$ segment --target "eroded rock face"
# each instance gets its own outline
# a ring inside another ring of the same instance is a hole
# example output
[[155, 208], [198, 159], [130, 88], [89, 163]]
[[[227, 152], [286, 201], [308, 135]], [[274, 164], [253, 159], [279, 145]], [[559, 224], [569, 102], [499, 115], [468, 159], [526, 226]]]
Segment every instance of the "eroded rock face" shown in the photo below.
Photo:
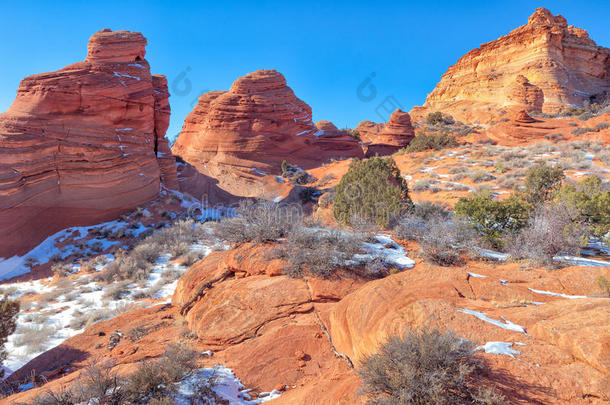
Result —
[[284, 160], [304, 168], [312, 167], [329, 158], [351, 157], [359, 151], [354, 147], [357, 143], [328, 142], [322, 141], [316, 135], [324, 134], [313, 125], [311, 108], [296, 96], [287, 84], [283, 75], [275, 70], [259, 70], [236, 80], [229, 91], [214, 91], [202, 95], [197, 106], [187, 117], [182, 130], [172, 149], [173, 153], [179, 156], [203, 173], [219, 180], [219, 187], [238, 195], [257, 196], [261, 194], [257, 184], [262, 173], [279, 174], [280, 163]]
[[508, 86], [506, 96], [506, 102], [507, 104], [525, 108], [525, 110], [535, 112], [542, 112], [544, 101], [544, 96], [542, 91], [539, 87], [532, 85], [526, 77], [522, 75], [518, 75], [512, 85]]
[[559, 15], [554, 16], [548, 9], [538, 8], [528, 20], [528, 24], [517, 28], [507, 35], [471, 51], [458, 60], [456, 64], [450, 67], [424, 104], [427, 112], [440, 111], [451, 114], [461, 121], [483, 121], [490, 116], [489, 110], [495, 110], [515, 104], [530, 111], [539, 111], [540, 106], [545, 113], [555, 113], [570, 105], [580, 106], [592, 97], [610, 91], [610, 49], [599, 46], [590, 38], [585, 30], [568, 25], [565, 18]]
[[23, 253], [54, 232], [69, 226], [90, 224], [110, 219], [127, 210], [154, 198], [159, 192], [161, 178], [170, 188], [177, 185], [175, 164], [164, 137], [169, 121], [169, 94], [165, 77], [151, 74], [148, 62], [144, 59], [146, 40], [140, 33], [125, 31], [112, 32], [106, 29], [93, 35], [88, 46], [89, 53], [85, 61], [70, 65], [58, 71], [30, 76], [21, 81], [14, 104], [0, 116], [0, 233], [4, 236], [0, 245], [0, 258]]
[[377, 124], [370, 121], [364, 121], [360, 123], [356, 129], [360, 134], [362, 141], [367, 145], [366, 156], [385, 155], [391, 154], [408, 145], [415, 136], [414, 130], [409, 113], [397, 109], [391, 115], [387, 123], [383, 124]]

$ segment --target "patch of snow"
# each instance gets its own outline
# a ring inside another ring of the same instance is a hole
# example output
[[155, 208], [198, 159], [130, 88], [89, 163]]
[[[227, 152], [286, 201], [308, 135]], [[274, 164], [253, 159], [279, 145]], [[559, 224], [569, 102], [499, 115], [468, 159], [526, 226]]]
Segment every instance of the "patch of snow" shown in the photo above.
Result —
[[365, 262], [373, 260], [375, 258], [381, 258], [385, 263], [403, 268], [412, 268], [415, 264], [414, 260], [408, 257], [404, 248], [397, 243], [387, 234], [379, 234], [374, 237], [379, 241], [376, 243], [365, 242], [363, 248], [368, 254], [357, 254], [353, 256], [355, 261]]
[[530, 288], [527, 288], [531, 291], [537, 294], [539, 294], [551, 296], [556, 296], [570, 299], [574, 299], [587, 298], [587, 296], [568, 295], [566, 294], [550, 292], [551, 291], [538, 290]]
[[192, 396], [197, 392], [200, 385], [208, 383], [211, 379], [215, 382], [210, 386], [218, 397], [227, 401], [232, 405], [241, 405], [258, 404], [272, 400], [280, 397], [280, 393], [276, 391], [267, 394], [261, 393], [258, 399], [253, 400], [249, 394], [250, 390], [246, 389], [239, 379], [235, 376], [232, 370], [220, 365], [210, 368], [202, 368], [179, 383], [177, 392], [173, 398], [176, 405], [190, 405]]
[[275, 180], [279, 183], [285, 183], [285, 180], [280, 176], [275, 176]]
[[113, 73], [115, 77], [124, 78], [129, 78], [134, 79], [138, 81], [142, 80], [141, 79], [140, 77], [132, 76], [131, 75], [117, 72], [113, 72]]
[[513, 358], [516, 358], [515, 355], [519, 355], [521, 351], [514, 350], [510, 348], [514, 343], [508, 342], [487, 342], [486, 344], [478, 347], [474, 350], [483, 350], [487, 353], [496, 354], [502, 354], [507, 355]]
[[505, 261], [509, 258], [508, 254], [495, 251], [487, 249], [477, 248], [475, 248], [476, 253], [481, 257], [494, 259], [500, 261]]
[[610, 262], [599, 260], [584, 258], [575, 256], [567, 255], [557, 256], [553, 257], [553, 261], [566, 263], [577, 266], [590, 267], [610, 267]]
[[488, 277], [484, 275], [480, 275], [475, 273], [467, 272], [468, 275], [472, 277], [479, 278], [486, 278]]
[[519, 325], [513, 323], [507, 320], [506, 318], [502, 317], [501, 318], [502, 321], [489, 318], [485, 313], [480, 312], [467, 309], [460, 309], [459, 312], [461, 312], [472, 315], [484, 321], [504, 329], [522, 333], [526, 334], [525, 328]]

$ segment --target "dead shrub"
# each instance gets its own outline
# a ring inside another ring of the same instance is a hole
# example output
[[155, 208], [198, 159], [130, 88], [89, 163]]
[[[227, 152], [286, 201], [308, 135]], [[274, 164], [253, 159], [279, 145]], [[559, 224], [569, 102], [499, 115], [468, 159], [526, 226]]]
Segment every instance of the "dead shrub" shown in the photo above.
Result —
[[282, 205], [265, 202], [254, 204], [242, 203], [237, 210], [237, 216], [225, 219], [215, 225], [213, 229], [214, 233], [219, 239], [229, 241], [233, 243], [252, 242], [263, 243], [261, 242], [272, 241], [285, 237], [299, 225], [302, 219], [302, 213], [299, 207], [291, 205]]
[[559, 203], [550, 203], [538, 208], [526, 227], [517, 235], [513, 237], [512, 247], [510, 251], [512, 257], [516, 259], [526, 259], [540, 265], [551, 265], [554, 256], [561, 254], [579, 254], [581, 242], [587, 230], [576, 222], [577, 214], [565, 204]]
[[482, 383], [481, 374], [485, 371], [486, 365], [483, 360], [473, 354], [475, 344], [449, 332], [442, 333], [437, 330], [429, 331], [424, 330], [410, 332], [403, 336], [393, 336], [380, 347], [378, 352], [363, 359], [359, 371], [362, 381], [364, 393], [370, 397], [368, 403], [380, 405], [401, 404], [429, 405], [438, 404], [499, 404], [504, 400], [503, 396], [494, 393]]
[[363, 234], [342, 232], [334, 230], [315, 230], [307, 228], [301, 228], [291, 233], [285, 243], [275, 251], [276, 255], [289, 263], [286, 273], [293, 277], [302, 277], [306, 275], [311, 275], [315, 277], [328, 278], [334, 275], [337, 269], [347, 266], [347, 261], [360, 251], [364, 242]]

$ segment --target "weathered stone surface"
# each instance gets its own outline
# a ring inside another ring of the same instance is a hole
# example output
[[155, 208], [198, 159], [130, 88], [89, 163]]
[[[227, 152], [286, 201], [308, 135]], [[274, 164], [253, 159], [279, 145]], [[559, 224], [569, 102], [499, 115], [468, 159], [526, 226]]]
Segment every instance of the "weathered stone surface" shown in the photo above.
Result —
[[179, 156], [202, 173], [218, 180], [220, 187], [236, 195], [261, 196], [260, 177], [266, 174], [279, 174], [280, 163], [284, 160], [305, 168], [312, 167], [330, 158], [340, 158], [356, 156], [363, 154], [354, 140], [326, 136], [313, 125], [311, 109], [305, 102], [299, 99], [287, 85], [284, 76], [275, 70], [259, 70], [236, 80], [229, 91], [214, 91], [202, 95], [197, 106], [187, 117], [182, 130], [172, 149], [173, 153]]
[[385, 155], [391, 154], [408, 145], [415, 136], [409, 113], [397, 109], [391, 115], [387, 123], [383, 124], [377, 124], [370, 121], [364, 121], [360, 123], [356, 129], [359, 133], [362, 141], [366, 144], [366, 156]]
[[[515, 104], [530, 111], [543, 111], [547, 113], [555, 113], [571, 105], [580, 106], [592, 97], [602, 97], [610, 91], [610, 49], [599, 46], [591, 39], [585, 30], [568, 25], [565, 18], [560, 15], [554, 16], [548, 9], [538, 8], [529, 19], [527, 24], [517, 28], [506, 35], [470, 51], [449, 68], [435, 88], [427, 97], [423, 113], [419, 108], [412, 111], [419, 113], [418, 119], [426, 113], [436, 111], [444, 111], [463, 121], [487, 121], [493, 118], [491, 112]], [[524, 84], [524, 78], [528, 79], [530, 85]]]
[[68, 226], [90, 224], [110, 219], [159, 195], [160, 177], [170, 187], [176, 186], [175, 167], [164, 137], [169, 121], [169, 112], [167, 82], [163, 76], [151, 76], [148, 62], [144, 59], [146, 40], [141, 33], [103, 30], [91, 36], [88, 59], [53, 72], [26, 77], [20, 84], [15, 101], [8, 111], [0, 115], [0, 233], [4, 236], [0, 245], [0, 258], [23, 253], [51, 234]]

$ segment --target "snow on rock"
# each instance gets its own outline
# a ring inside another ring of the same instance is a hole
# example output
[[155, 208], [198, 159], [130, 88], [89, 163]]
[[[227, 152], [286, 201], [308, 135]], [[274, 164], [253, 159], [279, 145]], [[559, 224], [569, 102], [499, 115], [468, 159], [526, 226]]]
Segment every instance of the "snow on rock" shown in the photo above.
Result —
[[515, 355], [519, 355], [521, 351], [514, 350], [510, 347], [514, 344], [510, 342], [488, 342], [485, 344], [474, 349], [477, 350], [483, 350], [487, 353], [496, 354], [502, 354], [507, 355], [513, 358], [516, 358]]
[[575, 256], [567, 255], [557, 256], [553, 257], [553, 261], [566, 263], [577, 266], [590, 267], [610, 267], [610, 262], [599, 260], [584, 258]]
[[587, 298], [587, 296], [569, 295], [560, 293], [556, 293], [548, 291], [532, 289], [533, 288], [527, 288], [531, 291], [535, 293], [544, 295], [555, 296], [571, 299], [574, 299]]
[[354, 255], [354, 261], [366, 262], [378, 258], [382, 259], [386, 264], [393, 265], [403, 268], [411, 268], [415, 265], [415, 261], [408, 257], [404, 248], [397, 243], [387, 234], [380, 234], [375, 236], [378, 242], [377, 243], [365, 242], [363, 248], [368, 254], [358, 254]]
[[459, 312], [461, 312], [472, 315], [484, 321], [504, 329], [513, 331], [520, 332], [527, 334], [525, 328], [519, 325], [513, 323], [509, 321], [505, 318], [501, 316], [501, 320], [495, 320], [490, 318], [484, 313], [467, 309], [460, 309]]
[[274, 391], [265, 395], [261, 394], [258, 399], [252, 399], [248, 393], [250, 390], [246, 389], [239, 379], [235, 376], [232, 370], [220, 365], [210, 368], [202, 368], [198, 370], [192, 375], [181, 381], [179, 384], [177, 392], [173, 398], [176, 405], [191, 405], [191, 397], [198, 391], [202, 384], [209, 386], [219, 398], [224, 400], [233, 405], [241, 405], [258, 404], [272, 400], [280, 397], [279, 392]]
[[487, 278], [487, 276], [483, 275], [475, 274], [477, 273], [467, 272], [468, 275], [472, 277], [479, 278]]
[[[37, 246], [22, 256], [14, 256], [8, 259], [0, 259], [0, 280], [8, 279], [25, 274], [29, 272], [28, 261], [38, 264], [43, 264], [47, 263], [55, 256], [64, 259], [69, 256], [82, 249], [76, 246], [76, 243], [68, 244], [62, 248], [55, 246], [59, 243], [65, 242], [70, 237], [75, 242], [88, 236], [89, 232], [95, 229], [109, 231], [113, 231], [120, 228], [130, 226], [125, 222], [117, 220], [96, 225], [81, 227], [71, 227], [58, 232], [50, 236]], [[86, 241], [80, 241], [86, 243], [85, 249], [89, 252], [94, 250], [103, 251], [114, 245], [118, 244], [118, 241], [113, 241], [103, 238], [93, 238]], [[140, 224], [137, 228], [128, 230], [136, 236], [148, 229]]]

